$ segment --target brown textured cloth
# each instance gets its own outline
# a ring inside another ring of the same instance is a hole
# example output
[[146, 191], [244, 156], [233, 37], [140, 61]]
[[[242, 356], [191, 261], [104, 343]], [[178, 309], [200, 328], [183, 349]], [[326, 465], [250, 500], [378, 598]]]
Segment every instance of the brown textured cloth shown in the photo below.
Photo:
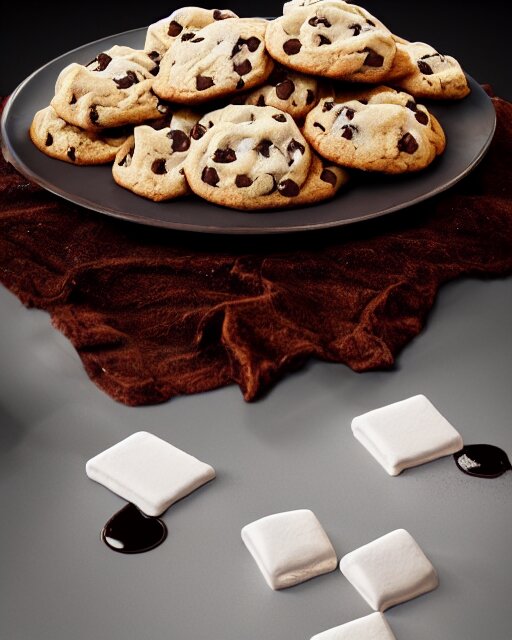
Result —
[[441, 283], [460, 276], [496, 276], [512, 273], [512, 105], [495, 98], [499, 127], [490, 151], [482, 165], [455, 189], [405, 212], [334, 232], [259, 239], [204, 236], [159, 230], [114, 220], [70, 205], [28, 182], [0, 158], [0, 281], [18, 296], [25, 305], [48, 310], [54, 324], [74, 344], [91, 379], [110, 396], [129, 405], [159, 403], [176, 395], [200, 392], [236, 382], [247, 400], [255, 399], [286, 372], [298, 367], [310, 357], [343, 363], [357, 371], [392, 367], [396, 353], [420, 331]]

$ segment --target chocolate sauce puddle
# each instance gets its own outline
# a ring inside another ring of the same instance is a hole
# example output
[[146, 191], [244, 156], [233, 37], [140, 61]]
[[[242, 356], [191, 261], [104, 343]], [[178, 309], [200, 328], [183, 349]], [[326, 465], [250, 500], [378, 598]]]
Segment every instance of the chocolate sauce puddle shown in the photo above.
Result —
[[457, 466], [460, 470], [469, 475], [484, 478], [495, 478], [500, 476], [508, 470], [512, 470], [512, 466], [505, 452], [497, 446], [485, 444], [465, 445], [462, 450], [454, 454], [454, 458]]
[[111, 517], [105, 525], [100, 536], [107, 546], [117, 552], [131, 554], [148, 551], [160, 545], [167, 538], [167, 528], [164, 522], [157, 518], [147, 516], [134, 505], [129, 503]]

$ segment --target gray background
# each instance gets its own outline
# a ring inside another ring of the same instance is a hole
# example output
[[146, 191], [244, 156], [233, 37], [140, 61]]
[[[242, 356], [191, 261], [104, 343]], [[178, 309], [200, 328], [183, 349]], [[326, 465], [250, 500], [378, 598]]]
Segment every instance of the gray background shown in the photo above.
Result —
[[[0, 288], [0, 418], [1, 422], [0, 637], [12, 640], [160, 639], [193, 640], [307, 640], [315, 633], [371, 612], [369, 608], [338, 570], [283, 592], [271, 592], [239, 537], [242, 525], [269, 513], [306, 507], [318, 514], [339, 556], [397, 527], [408, 528], [437, 568], [441, 583], [436, 591], [391, 609], [386, 615], [398, 639], [511, 640], [511, 592], [512, 472], [495, 481], [471, 478], [457, 470], [451, 456], [390, 478], [351, 435], [350, 420], [355, 414], [423, 392], [460, 431], [467, 443], [489, 442], [512, 452], [511, 342], [512, 278], [491, 281], [463, 280], [444, 286], [424, 331], [401, 353], [394, 371], [357, 374], [343, 366], [316, 362], [281, 382], [262, 402], [246, 404], [235, 386], [146, 408], [129, 408], [112, 401], [88, 380], [71, 345], [51, 327], [47, 313], [25, 309], [12, 294]], [[147, 429], [215, 466], [218, 478], [168, 510], [163, 517], [170, 531], [166, 543], [148, 553], [129, 557], [109, 550], [98, 538], [102, 526], [124, 501], [85, 476], [85, 460], [139, 429]]]

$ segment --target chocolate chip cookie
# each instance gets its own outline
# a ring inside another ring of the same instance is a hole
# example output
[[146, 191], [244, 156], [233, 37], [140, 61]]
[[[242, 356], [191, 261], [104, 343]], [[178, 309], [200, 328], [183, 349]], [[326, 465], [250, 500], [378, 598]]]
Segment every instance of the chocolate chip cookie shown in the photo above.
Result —
[[193, 140], [190, 152], [185, 162], [185, 174], [191, 188], [197, 195], [217, 204], [244, 210], [252, 210], [282, 208], [308, 203], [331, 197], [346, 182], [346, 174], [337, 167], [324, 167], [320, 159], [312, 154], [310, 148], [291, 116], [271, 107], [254, 107], [246, 105], [233, 105], [206, 115], [190, 134]]
[[346, 10], [354, 12], [365, 20], [382, 29], [388, 31], [387, 27], [376, 17], [366, 10], [365, 8], [343, 0], [291, 0], [283, 4], [283, 15], [284, 15], [298, 8], [305, 7], [309, 7], [320, 4], [320, 3], [329, 2], [340, 5]]
[[69, 123], [87, 130], [141, 123], [148, 119], [157, 118], [163, 114], [159, 108], [161, 101], [152, 91], [154, 77], [152, 73], [156, 65], [145, 53], [124, 47], [119, 47], [123, 52], [117, 56], [113, 51], [100, 53], [92, 62], [85, 66], [74, 63], [62, 70], [56, 82], [55, 95], [51, 103], [58, 115]]
[[393, 174], [420, 170], [429, 165], [445, 149], [445, 135], [437, 120], [424, 106], [417, 104], [409, 94], [382, 86], [374, 89], [322, 99], [316, 107], [307, 116], [304, 129], [305, 137], [319, 154], [340, 165], [368, 171], [376, 171]]
[[49, 106], [35, 113], [30, 129], [30, 137], [39, 150], [51, 157], [78, 165], [91, 165], [108, 163], [113, 161], [117, 152], [129, 135], [125, 130], [104, 130], [100, 134], [84, 130], [69, 124], [59, 117], [53, 108]]
[[421, 42], [412, 42], [401, 46], [407, 58], [407, 68], [410, 72], [396, 82], [394, 84], [416, 97], [420, 98], [441, 99], [461, 99], [468, 95], [470, 91], [466, 77], [458, 61], [453, 57], [442, 55], [429, 45]]
[[319, 96], [319, 82], [317, 78], [292, 71], [277, 64], [264, 85], [252, 91], [243, 98], [242, 104], [262, 106], [272, 106], [288, 113], [295, 119], [302, 120], [315, 105]]
[[196, 32], [208, 25], [216, 21], [232, 18], [237, 18], [238, 16], [230, 10], [206, 9], [199, 7], [181, 7], [168, 16], [149, 26], [146, 36], [144, 49], [154, 60], [159, 61], [163, 55], [169, 48], [174, 41], [179, 38], [193, 39]]
[[178, 38], [164, 56], [160, 64], [160, 71], [154, 82], [153, 89], [157, 95], [166, 100], [181, 103], [198, 103], [225, 96], [253, 87], [264, 82], [272, 71], [273, 63], [265, 48], [265, 33], [268, 22], [262, 19], [231, 19], [213, 23], [198, 31], [192, 39]]
[[271, 56], [287, 67], [301, 72], [349, 81], [374, 83], [383, 81], [391, 68], [396, 51], [396, 43], [390, 31], [380, 26], [366, 15], [359, 7], [338, 1], [320, 1], [309, 6], [295, 7], [283, 16], [271, 22], [266, 33], [266, 46]]
[[155, 201], [168, 200], [190, 193], [184, 173], [183, 166], [191, 145], [190, 133], [199, 118], [196, 114], [188, 110], [182, 110], [174, 113], [170, 119], [169, 126], [158, 129], [145, 125], [135, 127], [133, 136], [128, 139], [118, 152], [112, 170], [116, 183], [137, 194]]

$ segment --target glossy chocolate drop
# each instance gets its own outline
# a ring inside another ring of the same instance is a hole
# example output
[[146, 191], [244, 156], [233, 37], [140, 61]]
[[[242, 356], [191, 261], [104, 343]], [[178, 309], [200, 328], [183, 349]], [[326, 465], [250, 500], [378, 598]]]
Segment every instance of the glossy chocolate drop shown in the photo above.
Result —
[[117, 552], [130, 554], [148, 551], [160, 545], [167, 538], [167, 526], [158, 518], [146, 516], [134, 505], [130, 503], [111, 517], [101, 532], [101, 537], [107, 546]]
[[500, 476], [512, 467], [506, 453], [501, 449], [493, 445], [483, 444], [477, 444], [473, 445], [467, 445], [460, 451], [454, 454], [454, 458], [457, 466], [460, 470], [469, 475], [485, 478], [494, 478]]

